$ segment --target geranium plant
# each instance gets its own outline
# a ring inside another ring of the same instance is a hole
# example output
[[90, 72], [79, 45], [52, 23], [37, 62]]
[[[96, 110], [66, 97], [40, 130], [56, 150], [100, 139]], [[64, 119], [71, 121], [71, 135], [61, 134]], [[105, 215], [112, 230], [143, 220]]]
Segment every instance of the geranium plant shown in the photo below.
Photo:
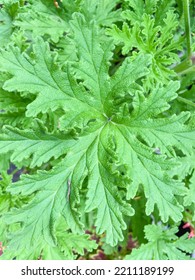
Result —
[[[195, 248], [195, 240], [193, 232], [195, 217], [195, 85], [194, 47], [193, 38], [194, 27], [193, 16], [195, 12], [194, 1], [183, 0], [89, 0], [67, 0], [59, 1], [45, 0], [13, 1], [5, 0], [0, 2], [0, 110], [0, 154], [1, 179], [0, 184], [0, 239], [3, 252], [1, 258], [6, 259], [144, 259], [190, 259]], [[187, 233], [179, 237], [178, 229], [182, 221], [191, 230], [190, 239]]]

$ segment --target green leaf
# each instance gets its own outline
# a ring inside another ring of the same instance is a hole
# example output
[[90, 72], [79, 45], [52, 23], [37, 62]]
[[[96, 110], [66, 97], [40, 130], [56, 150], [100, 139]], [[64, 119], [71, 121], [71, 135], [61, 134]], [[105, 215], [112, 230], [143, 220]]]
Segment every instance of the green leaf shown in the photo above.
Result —
[[187, 207], [191, 206], [192, 207], [191, 210], [192, 208], [193, 222], [195, 219], [195, 173], [194, 170], [191, 179], [190, 177], [190, 182], [189, 187], [187, 191], [187, 193], [184, 199], [184, 206]]
[[[122, 229], [126, 228], [123, 218], [123, 214], [128, 215], [132, 215], [133, 211], [129, 205], [122, 201], [121, 195], [116, 192], [117, 188], [109, 187], [108, 183], [113, 184], [112, 179], [108, 177], [109, 173], [106, 168], [105, 163], [98, 162], [97, 159], [101, 161], [101, 157], [105, 158], [104, 138], [100, 133], [100, 140], [97, 134], [87, 136], [80, 140], [74, 148], [74, 156], [68, 153], [66, 159], [60, 164], [60, 168], [57, 168], [49, 173], [40, 172], [36, 175], [32, 176], [26, 176], [26, 178], [17, 183], [9, 190], [15, 194], [20, 192], [24, 195], [40, 190], [33, 201], [23, 209], [11, 213], [7, 218], [8, 222], [17, 222], [22, 218], [26, 237], [29, 230], [30, 237], [26, 240], [32, 240], [30, 228], [28, 224], [36, 226], [39, 222], [39, 227], [36, 227], [37, 231], [34, 235], [41, 234], [42, 230], [41, 223], [42, 219], [48, 223], [46, 237], [51, 239], [51, 229], [49, 225], [53, 219], [53, 213], [60, 215], [63, 212], [69, 226], [75, 231], [78, 228], [77, 223], [72, 221], [77, 218], [75, 214], [71, 214], [74, 208], [76, 201], [73, 197], [78, 197], [78, 188], [88, 172], [88, 177], [89, 190], [87, 195], [89, 200], [86, 203], [86, 211], [91, 211], [97, 208], [97, 220], [96, 224], [98, 232], [107, 232], [107, 242], [114, 244], [119, 240], [123, 240]], [[32, 220], [24, 220], [32, 210], [35, 214], [40, 208], [44, 210], [45, 216], [38, 217], [37, 215], [32, 216]], [[100, 195], [100, 192], [102, 197], [101, 201], [97, 200], [96, 194]], [[72, 202], [72, 208], [69, 203], [69, 194]], [[51, 193], [48, 198], [48, 193], [51, 187]], [[59, 207], [59, 204], [64, 205], [63, 208]], [[43, 185], [47, 186], [44, 192]], [[20, 188], [25, 185], [25, 188]]]
[[26, 159], [33, 155], [31, 163], [31, 167], [40, 166], [44, 163], [49, 161], [52, 157], [57, 158], [64, 154], [68, 151], [70, 147], [74, 146], [76, 140], [72, 139], [69, 139], [65, 136], [56, 135], [56, 136], [47, 133], [43, 131], [37, 131], [35, 132], [31, 130], [20, 131], [19, 129], [15, 129], [11, 127], [4, 127], [5, 134], [0, 137], [0, 150], [2, 154], [7, 152], [12, 151], [11, 162], [21, 162]]
[[[41, 171], [36, 175], [32, 176], [26, 175], [24, 180], [17, 182], [11, 189], [12, 193], [16, 195], [22, 192], [22, 196], [32, 195], [36, 190], [37, 195], [26, 205], [19, 209], [13, 208], [12, 211], [5, 215], [5, 223], [11, 224], [22, 223], [21, 228], [17, 231], [11, 233], [9, 245], [11, 250], [30, 252], [40, 251], [44, 244], [48, 244], [50, 247], [57, 245], [57, 240], [55, 234], [54, 234], [57, 222], [62, 215], [75, 233], [76, 232], [82, 233], [82, 226], [78, 219], [78, 213], [73, 209], [71, 209], [68, 197], [68, 189], [67, 178], [70, 173], [70, 167], [68, 167], [64, 170], [65, 166], [60, 166], [49, 173], [47, 172]], [[25, 183], [25, 188], [21, 187]], [[41, 209], [42, 213], [40, 216], [40, 209]], [[73, 204], [76, 203], [76, 199], [75, 199]]]
[[4, 125], [11, 125], [13, 127], [28, 127], [31, 122], [31, 119], [25, 118], [25, 112], [21, 112], [23, 111], [19, 112], [11, 112], [7, 113], [3, 112], [0, 113], [0, 125], [1, 129]]
[[[7, 189], [8, 185], [10, 185], [12, 180], [12, 175], [8, 175], [7, 173], [7, 169], [6, 171], [3, 171], [1, 168], [0, 181], [0, 239], [3, 244], [3, 246], [6, 246], [8, 241], [8, 237], [10, 229], [8, 225], [5, 222], [4, 217], [7, 213], [13, 207], [17, 207], [21, 206], [28, 201], [28, 198], [24, 197], [23, 198], [19, 197], [13, 195], [13, 196], [9, 193], [8, 193], [6, 189]], [[12, 229], [14, 230], [18, 227], [16, 226], [15, 225]]]
[[132, 206], [135, 210], [135, 215], [131, 217], [131, 225], [133, 238], [138, 240], [139, 244], [144, 243], [146, 243], [146, 241], [144, 238], [144, 227], [151, 222], [151, 217], [145, 215], [145, 210], [146, 198], [145, 200], [144, 195], [141, 191], [140, 193], [138, 193], [134, 200], [132, 202]]
[[179, 24], [175, 14], [170, 10], [166, 13], [162, 13], [159, 19], [159, 13], [156, 20], [155, 10], [158, 14], [158, 9], [153, 7], [157, 1], [147, 1], [146, 7], [142, 0], [138, 1], [128, 1], [135, 11], [126, 11], [122, 14], [124, 18], [132, 23], [123, 22], [122, 29], [121, 29], [114, 25], [106, 33], [112, 37], [117, 45], [122, 44], [122, 52], [125, 56], [133, 51], [136, 53], [152, 54], [152, 62], [150, 74], [148, 78], [149, 84], [157, 81], [158, 83], [167, 82], [168, 78], [175, 75], [173, 70], [170, 69], [171, 64], [178, 60], [178, 56], [174, 53], [181, 49], [181, 39], [177, 39], [173, 38], [173, 33]]
[[[129, 185], [127, 194], [128, 198], [133, 198], [136, 194], [140, 184], [143, 185], [145, 195], [147, 199], [146, 208], [146, 214], [150, 215], [154, 210], [155, 203], [159, 210], [161, 218], [165, 223], [170, 216], [173, 220], [178, 221], [182, 218], [182, 212], [183, 208], [177, 201], [174, 194], [181, 195], [185, 195], [185, 190], [182, 183], [173, 179], [166, 175], [166, 171], [174, 166], [176, 162], [168, 160], [165, 156], [155, 155], [151, 149], [140, 142], [131, 131], [131, 127], [127, 127], [123, 125], [112, 128], [114, 137], [117, 141], [116, 143], [120, 156], [120, 160], [127, 166], [129, 166], [127, 173], [132, 183]], [[134, 168], [130, 168], [130, 166], [134, 166]]]
[[[187, 126], [183, 125], [189, 121], [190, 114], [186, 112], [179, 115], [178, 116], [174, 115], [167, 119], [158, 117], [157, 119], [153, 117], [160, 115], [164, 111], [170, 108], [169, 102], [177, 97], [176, 92], [178, 88], [179, 84], [176, 82], [170, 82], [166, 87], [162, 88], [155, 88], [146, 99], [140, 92], [135, 97], [133, 103], [134, 111], [132, 112], [132, 116], [129, 120], [129, 124], [135, 132], [145, 140], [149, 146], [157, 147], [160, 148], [161, 152], [165, 152], [169, 155], [174, 150], [169, 148], [172, 146], [177, 149], [179, 149], [185, 154], [190, 155], [192, 150], [193, 146], [194, 129], [191, 130], [190, 126], [186, 125]], [[166, 144], [161, 142], [166, 138]], [[164, 150], [167, 145], [168, 149]]]
[[186, 260], [190, 258], [186, 253], [192, 253], [195, 248], [195, 238], [188, 239], [186, 235], [179, 238], [174, 234], [177, 232], [177, 228], [171, 228], [171, 229], [158, 225], [146, 225], [145, 228], [145, 236], [148, 241], [148, 244], [143, 244], [137, 249], [133, 249], [132, 253], [124, 259], [131, 260]]
[[2, 46], [5, 45], [9, 42], [11, 34], [12, 34], [12, 20], [9, 15], [5, 10], [1, 8], [0, 13], [0, 43], [1, 41], [0, 45]]
[[0, 89], [0, 109], [5, 111], [8, 112], [18, 112], [24, 110], [27, 105], [29, 100], [21, 97], [18, 93], [13, 93], [7, 92], [2, 89]]
[[[135, 218], [141, 219], [143, 214], [143, 224], [150, 222], [153, 217], [160, 222], [174, 224], [181, 221], [186, 207], [194, 213], [193, 185], [195, 128], [193, 111], [188, 112], [187, 107], [177, 106], [177, 111], [173, 105], [178, 96], [179, 82], [169, 80], [172, 72], [170, 65], [177, 62], [180, 42], [175, 34], [179, 22], [172, 8], [165, 14], [156, 21], [159, 1], [100, 1], [63, 1], [58, 10], [52, 1], [28, 1], [19, 12], [16, 31], [13, 35], [11, 44], [1, 49], [0, 62], [0, 70], [2, 74], [0, 82], [1, 125], [0, 145], [1, 163], [3, 170], [9, 161], [14, 162], [17, 168], [26, 167], [27, 175], [22, 175], [16, 183], [10, 183], [3, 191], [1, 199], [3, 214], [0, 223], [4, 226], [3, 237], [7, 244], [3, 259], [32, 259], [74, 259], [85, 253], [84, 248], [90, 252], [98, 246], [94, 242], [89, 240], [85, 233], [91, 227], [106, 248], [123, 246], [130, 231], [142, 241], [141, 233], [143, 226], [137, 233]], [[190, 253], [195, 241], [187, 241], [186, 236], [179, 240], [175, 235], [176, 229], [166, 229], [160, 226], [148, 225], [145, 229], [147, 242], [131, 255], [136, 258], [157, 259], [186, 258], [184, 251]], [[121, 54], [121, 46], [114, 46], [112, 39], [106, 35], [104, 26], [110, 25], [114, 21], [112, 17], [120, 11], [119, 6], [125, 9], [128, 3], [135, 21], [127, 20], [120, 31], [120, 21], [114, 29], [117, 44], [125, 44]], [[68, 26], [63, 40], [61, 31], [54, 34], [54, 28], [50, 25], [57, 20], [67, 22]], [[35, 14], [35, 25], [43, 19], [47, 20], [51, 29], [37, 27], [32, 31], [30, 26], [25, 27]], [[141, 194], [141, 209], [137, 210], [139, 206], [135, 199]], [[183, 89], [192, 84], [188, 81]], [[38, 7], [40, 7], [40, 18], [38, 18]]]
[[59, 242], [61, 249], [63, 252], [67, 260], [68, 259], [74, 259], [77, 257], [73, 255], [74, 250], [76, 250], [77, 254], [84, 255], [84, 249], [89, 251], [90, 252], [94, 249], [96, 249], [98, 245], [94, 242], [96, 241], [89, 240], [89, 236], [87, 235], [78, 235], [69, 233], [61, 234], [58, 234]]
[[[97, 220], [95, 224], [99, 233], [103, 233], [106, 229], [107, 234], [106, 239], [107, 243], [111, 244], [116, 244], [118, 240], [123, 240], [123, 235], [121, 231], [127, 229], [123, 218], [123, 214], [130, 216], [134, 214], [133, 210], [128, 204], [124, 202], [111, 176], [109, 177], [108, 166], [105, 161], [105, 157], [110, 157], [109, 153], [113, 153], [109, 146], [110, 146], [109, 140], [110, 134], [109, 128], [105, 128], [100, 135], [99, 142], [95, 141], [93, 145], [88, 149], [87, 154], [87, 163], [88, 171], [90, 175], [88, 183], [89, 184], [88, 199], [86, 205], [86, 211], [88, 212], [97, 209]], [[101, 197], [101, 199], [97, 201], [97, 197]]]
[[[82, 107], [84, 111], [92, 111], [97, 112], [92, 106], [94, 99], [91, 95], [80, 86], [78, 87], [67, 66], [67, 72], [61, 72], [59, 68], [55, 63], [55, 58], [51, 56], [47, 45], [39, 38], [34, 46], [35, 62], [32, 64], [29, 57], [25, 54], [21, 54], [17, 48], [10, 47], [9, 51], [3, 53], [0, 63], [3, 71], [8, 70], [10, 74], [14, 75], [12, 79], [7, 80], [3, 86], [5, 90], [11, 91], [15, 90], [25, 92], [27, 91], [35, 94], [39, 93], [35, 101], [28, 105], [27, 110], [27, 117], [35, 116], [41, 112], [44, 113], [50, 109], [55, 110], [59, 107], [63, 107], [63, 109], [68, 111], [71, 110], [73, 103], [75, 108]], [[82, 89], [83, 95], [79, 94]], [[46, 98], [48, 102], [44, 102]], [[47, 98], [49, 93], [50, 98]]]
[[[121, 117], [121, 113], [116, 113], [115, 117], [111, 121], [119, 123], [112, 128], [113, 133], [119, 152], [121, 160], [128, 166], [135, 166], [135, 168], [128, 170], [128, 174], [132, 182], [127, 195], [132, 198], [136, 195], [139, 184], [143, 185], [144, 191], [148, 201], [146, 205], [146, 212], [148, 216], [154, 209], [156, 203], [163, 221], [166, 222], [169, 216], [178, 221], [182, 218], [181, 212], [183, 208], [176, 201], [174, 197], [174, 193], [180, 195], [185, 195], [186, 192], [181, 183], [177, 182], [170, 177], [166, 175], [167, 170], [171, 169], [177, 164], [177, 160], [168, 160], [163, 154], [173, 157], [177, 155], [177, 148], [189, 157], [194, 146], [193, 142], [195, 130], [184, 124], [189, 118], [189, 114], [184, 113], [179, 116], [173, 116], [168, 119], [156, 117], [170, 107], [167, 102], [176, 97], [175, 92], [178, 87], [178, 82], [170, 83], [167, 87], [163, 88], [154, 89], [146, 99], [140, 92], [136, 95], [133, 101], [134, 110], [130, 113], [127, 108], [125, 117]], [[155, 153], [157, 147], [160, 154]], [[161, 102], [163, 99], [163, 105]]]
[[110, 63], [109, 62], [112, 56], [112, 45], [110, 40], [106, 42], [99, 40], [100, 35], [101, 35], [95, 23], [88, 24], [84, 18], [81, 14], [75, 14], [74, 19], [71, 23], [71, 27], [74, 33], [74, 40], [78, 49], [79, 64], [76, 67], [77, 78], [84, 80], [84, 84], [92, 93], [92, 97], [95, 93], [96, 98], [99, 102], [98, 106], [101, 108], [104, 101], [106, 97], [106, 94], [109, 89], [108, 78], [109, 80], [108, 71]]
[[127, 0], [128, 4], [130, 9], [129, 9], [124, 12], [123, 13], [123, 17], [124, 17], [133, 22], [138, 21], [138, 22], [142, 21], [143, 17], [143, 14], [147, 13], [148, 14], [153, 14], [156, 10], [158, 0], [150, 0], [146, 1], [140, 0], [132, 1], [134, 0]]
[[[113, 95], [118, 95], [127, 91], [131, 91], [131, 87], [135, 81], [148, 74], [149, 73], [148, 68], [148, 67], [151, 62], [151, 56], [149, 55], [140, 55], [133, 60], [129, 58], [126, 58], [123, 63], [121, 67], [119, 67], [118, 71], [112, 76], [111, 81], [111, 91]], [[131, 67], [128, 66], [132, 65], [131, 66]]]
[[[62, 37], [64, 33], [68, 31], [69, 27], [67, 21], [67, 16], [64, 12], [61, 16], [57, 10], [52, 3], [42, 3], [45, 1], [30, 1], [31, 3], [23, 7], [20, 11], [17, 18], [13, 24], [18, 27], [22, 30], [27, 31], [32, 33], [32, 38], [38, 36], [46, 36], [50, 38], [53, 42], [57, 43], [60, 37]], [[48, 4], [51, 4], [50, 10], [47, 8]]]
[[14, 30], [14, 21], [19, 9], [19, 5], [18, 1], [3, 1], [3, 7], [1, 7], [0, 12], [0, 46], [6, 46], [11, 40], [11, 36]]
[[121, 9], [116, 9], [116, 5], [118, 4], [119, 0], [112, 0], [114, 1], [106, 0], [98, 0], [100, 1], [92, 0], [84, 0], [86, 1], [82, 1], [82, 13], [84, 14], [88, 21], [95, 19], [98, 24], [101, 25], [105, 26], [109, 26], [114, 22], [121, 20]]

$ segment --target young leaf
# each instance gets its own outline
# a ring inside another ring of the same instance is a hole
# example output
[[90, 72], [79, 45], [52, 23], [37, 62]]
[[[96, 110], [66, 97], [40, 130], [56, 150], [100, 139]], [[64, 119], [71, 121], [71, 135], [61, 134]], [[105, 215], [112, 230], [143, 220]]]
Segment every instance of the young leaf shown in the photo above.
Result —
[[141, 245], [141, 247], [137, 249], [133, 249], [132, 253], [124, 259], [131, 260], [186, 260], [190, 258], [186, 253], [192, 253], [195, 248], [195, 238], [188, 239], [186, 235], [179, 238], [175, 235], [177, 231], [177, 228], [166, 229], [161, 226], [151, 225], [146, 225], [145, 228], [145, 236], [149, 243]]
[[[114, 40], [117, 45], [122, 43], [122, 53], [125, 55], [131, 53], [132, 51], [152, 55], [151, 72], [149, 78], [149, 84], [155, 81], [160, 82], [158, 83], [166, 82], [170, 76], [174, 76], [174, 71], [167, 67], [179, 59], [175, 52], [180, 49], [181, 39], [177, 40], [173, 39], [173, 31], [178, 27], [178, 22], [174, 13], [170, 10], [165, 14], [161, 14], [161, 17], [164, 16], [163, 21], [159, 17], [159, 13], [157, 18], [157, 20], [154, 12], [158, 13], [157, 12], [155, 3], [156, 1], [147, 1], [145, 7], [144, 1], [140, 0], [141, 1], [129, 1], [131, 5], [135, 11], [125, 11], [123, 14], [124, 18], [128, 20], [132, 24], [127, 24], [127, 22], [123, 22], [122, 29], [119, 29], [115, 24], [111, 28], [107, 30], [107, 34], [111, 36]], [[160, 20], [161, 24], [158, 24]]]
[[32, 34], [30, 38], [32, 41], [35, 36], [43, 36], [48, 37], [55, 43], [59, 42], [59, 38], [63, 36], [63, 34], [69, 30], [68, 19], [67, 14], [62, 10], [58, 11], [54, 6], [53, 1], [43, 1], [37, 0], [39, 1], [27, 1], [32, 3], [26, 3], [23, 8], [18, 15], [14, 23], [14, 25], [24, 31]]

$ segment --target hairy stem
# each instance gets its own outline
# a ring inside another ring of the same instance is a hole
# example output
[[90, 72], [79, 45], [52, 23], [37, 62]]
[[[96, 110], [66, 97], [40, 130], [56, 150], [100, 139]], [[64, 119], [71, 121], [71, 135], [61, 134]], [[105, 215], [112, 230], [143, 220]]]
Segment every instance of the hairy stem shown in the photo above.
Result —
[[189, 0], [183, 0], [183, 10], [185, 26], [185, 30], [187, 47], [187, 57], [185, 60], [178, 64], [173, 68], [175, 72], [182, 75], [182, 74], [190, 68], [191, 68], [192, 64], [192, 42], [191, 33], [190, 16], [190, 5]]
[[190, 59], [192, 52], [192, 47], [191, 32], [190, 21], [190, 17], [189, 6], [190, 8], [189, 0], [183, 0], [183, 11], [184, 15], [185, 29], [186, 36], [187, 48], [187, 54]]

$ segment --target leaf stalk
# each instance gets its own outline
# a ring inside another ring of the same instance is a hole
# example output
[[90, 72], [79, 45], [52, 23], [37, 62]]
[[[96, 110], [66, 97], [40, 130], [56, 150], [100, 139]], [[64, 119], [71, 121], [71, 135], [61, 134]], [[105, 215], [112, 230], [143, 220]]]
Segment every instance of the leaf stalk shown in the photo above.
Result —
[[188, 58], [190, 58], [192, 54], [192, 44], [191, 33], [190, 16], [190, 10], [189, 12], [190, 5], [189, 0], [183, 0], [183, 11], [184, 15], [185, 29], [186, 36], [187, 48], [187, 54]]

